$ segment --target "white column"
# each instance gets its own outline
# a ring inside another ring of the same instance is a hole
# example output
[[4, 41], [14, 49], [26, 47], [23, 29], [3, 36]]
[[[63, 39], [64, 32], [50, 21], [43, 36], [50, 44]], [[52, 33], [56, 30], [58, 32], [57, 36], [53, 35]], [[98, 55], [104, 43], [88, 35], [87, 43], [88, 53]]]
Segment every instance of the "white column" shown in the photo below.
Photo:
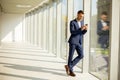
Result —
[[53, 21], [52, 17], [53, 13], [53, 7], [50, 7], [49, 10], [49, 29], [48, 27], [49, 31], [49, 51], [51, 54], [52, 50], [52, 33]]
[[26, 13], [25, 22], [25, 40], [27, 43], [27, 32], [28, 20], [28, 15]]
[[35, 45], [35, 40], [36, 36], [35, 31], [35, 16], [36, 14], [34, 9], [33, 14], [33, 45]]
[[37, 46], [37, 11], [35, 11], [35, 13], [34, 18], [35, 16], [34, 21], [35, 21], [34, 24], [34, 45]]
[[26, 25], [25, 21], [25, 17], [26, 19], [25, 14], [22, 22], [23, 23], [22, 26], [22, 41], [25, 42], [25, 23]]
[[119, 26], [120, 19], [119, 15], [120, 17], [120, 8], [119, 10], [120, 5], [120, 1], [118, 0], [112, 0], [112, 21], [111, 34], [110, 39], [111, 37], [111, 49], [110, 53], [111, 51], [110, 60], [110, 80], [118, 80], [118, 68], [119, 70], [118, 63], [119, 57], [118, 57], [120, 53], [119, 52], [119, 41], [120, 43], [119, 37], [120, 33], [119, 35], [120, 30], [119, 32], [120, 28], [120, 24]]
[[33, 33], [34, 34], [33, 30], [35, 29], [33, 29], [34, 23], [34, 15], [32, 11], [31, 14], [32, 12], [31, 21], [31, 44], [35, 43], [34, 42], [34, 38], [33, 35], [34, 37]]
[[29, 13], [28, 20], [27, 24], [28, 24], [27, 28], [27, 32], [28, 36], [27, 34], [29, 44], [30, 42], [30, 17], [31, 17]]
[[49, 42], [49, 31], [48, 33], [49, 29], [49, 23], [48, 25], [49, 21], [49, 9], [48, 11], [49, 7], [45, 8], [47, 9], [46, 14], [46, 49], [48, 52]]
[[46, 30], [46, 7], [43, 12], [43, 49], [46, 50], [46, 33], [47, 35]]
[[39, 38], [39, 45], [41, 49], [41, 45], [42, 35], [41, 30], [42, 32], [41, 28], [42, 30], [41, 26], [42, 28], [42, 22], [41, 15], [42, 17], [41, 12], [40, 10], [39, 14], [38, 19], [39, 17], [38, 21], [39, 25], [39, 32], [38, 30], [39, 34], [38, 32], [39, 36], [38, 34]]
[[61, 25], [61, 21], [62, 9], [61, 11], [62, 7], [62, 3], [60, 2], [58, 2], [57, 5], [57, 57], [60, 57], [61, 53], [61, 27], [62, 29]]
[[90, 8], [90, 0], [84, 0], [84, 14], [85, 12], [84, 17], [85, 15], [84, 20], [84, 24], [88, 24], [88, 30], [86, 34], [84, 36], [84, 41], [82, 42], [84, 42], [83, 46], [84, 52], [83, 65], [83, 73], [88, 73], [89, 71], [89, 52], [90, 54], [89, 50], [90, 44], [89, 46], [90, 42], [89, 43], [90, 39], [90, 34], [89, 36], [90, 30], [90, 12], [91, 14], [90, 10], [91, 6]]

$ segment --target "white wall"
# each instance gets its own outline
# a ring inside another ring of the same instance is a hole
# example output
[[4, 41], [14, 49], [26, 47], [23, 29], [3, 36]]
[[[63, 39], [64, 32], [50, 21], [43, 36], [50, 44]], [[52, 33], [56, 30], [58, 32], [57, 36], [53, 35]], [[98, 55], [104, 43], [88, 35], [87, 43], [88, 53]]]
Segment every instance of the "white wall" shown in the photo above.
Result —
[[23, 22], [24, 14], [10, 14], [2, 13], [2, 15], [0, 19], [1, 25], [1, 32], [0, 30], [1, 34], [1, 40], [2, 42], [6, 42], [10, 41], [11, 42], [18, 41], [22, 41], [22, 32], [23, 34], [22, 30]]

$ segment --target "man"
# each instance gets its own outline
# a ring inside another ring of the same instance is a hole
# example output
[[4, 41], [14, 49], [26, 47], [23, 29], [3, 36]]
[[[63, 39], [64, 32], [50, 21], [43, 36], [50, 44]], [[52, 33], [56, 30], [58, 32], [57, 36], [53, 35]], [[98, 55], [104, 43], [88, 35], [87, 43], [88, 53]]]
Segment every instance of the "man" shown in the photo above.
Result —
[[[76, 76], [74, 72], [73, 71], [74, 66], [83, 58], [83, 51], [82, 44], [83, 36], [87, 31], [87, 26], [88, 25], [84, 26], [83, 16], [84, 18], [84, 12], [81, 10], [77, 12], [77, 18], [75, 19], [70, 22], [70, 29], [71, 35], [68, 42], [69, 42], [69, 52], [68, 63], [69, 64], [65, 65], [66, 73], [69, 75], [74, 77], [75, 76]], [[73, 60], [74, 51], [76, 50], [78, 54], [78, 56], [74, 59]]]
[[101, 15], [101, 20], [98, 21], [97, 26], [97, 33], [99, 37], [98, 39], [98, 43], [102, 46], [100, 47], [104, 49], [108, 48], [109, 44], [108, 46], [109, 42], [109, 21], [107, 21], [107, 13], [106, 12], [102, 12]]

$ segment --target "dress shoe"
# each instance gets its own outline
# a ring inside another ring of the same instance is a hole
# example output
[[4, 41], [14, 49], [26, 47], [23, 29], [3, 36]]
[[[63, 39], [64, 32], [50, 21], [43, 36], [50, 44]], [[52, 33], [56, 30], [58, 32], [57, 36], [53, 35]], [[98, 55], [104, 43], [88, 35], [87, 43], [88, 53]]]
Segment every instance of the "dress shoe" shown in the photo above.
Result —
[[65, 67], [67, 75], [69, 75], [70, 72], [69, 69], [68, 65], [65, 65]]
[[73, 77], [75, 77], [76, 76], [74, 72], [72, 71], [70, 71], [69, 75]]

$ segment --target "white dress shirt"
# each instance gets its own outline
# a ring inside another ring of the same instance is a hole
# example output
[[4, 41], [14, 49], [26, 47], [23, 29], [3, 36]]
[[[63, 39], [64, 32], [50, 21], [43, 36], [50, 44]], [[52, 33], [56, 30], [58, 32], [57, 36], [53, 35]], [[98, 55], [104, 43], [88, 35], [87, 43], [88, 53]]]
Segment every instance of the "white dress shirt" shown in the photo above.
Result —
[[77, 21], [77, 22], [79, 26], [80, 29], [81, 27], [81, 21]]

